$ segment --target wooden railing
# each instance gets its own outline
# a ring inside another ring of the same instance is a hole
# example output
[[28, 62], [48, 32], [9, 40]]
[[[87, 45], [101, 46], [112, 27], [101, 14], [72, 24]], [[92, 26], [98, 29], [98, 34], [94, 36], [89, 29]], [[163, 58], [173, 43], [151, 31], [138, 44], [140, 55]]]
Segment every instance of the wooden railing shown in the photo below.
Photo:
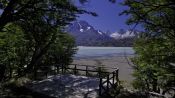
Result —
[[109, 94], [110, 90], [115, 90], [116, 88], [119, 84], [118, 73], [119, 69], [116, 69], [116, 70], [108, 74], [107, 75], [106, 77], [102, 78], [100, 78], [99, 90], [99, 94], [100, 96], [104, 94], [109, 95], [111, 94]]
[[[119, 69], [117, 68], [108, 67], [100, 66], [84, 65], [71, 64], [67, 66], [60, 65], [46, 66], [42, 66], [39, 68], [43, 69], [41, 68], [46, 69], [47, 69], [49, 70], [43, 71], [39, 71], [39, 70], [35, 72], [35, 77], [36, 79], [38, 75], [36, 74], [41, 73], [44, 75], [45, 79], [46, 78], [50, 75], [62, 74], [66, 74], [83, 75], [92, 77], [96, 77], [99, 78], [99, 94], [100, 96], [104, 94], [109, 94], [109, 93], [111, 89], [115, 89], [118, 85], [119, 84], [118, 73]], [[50, 71], [49, 69], [50, 68]]]

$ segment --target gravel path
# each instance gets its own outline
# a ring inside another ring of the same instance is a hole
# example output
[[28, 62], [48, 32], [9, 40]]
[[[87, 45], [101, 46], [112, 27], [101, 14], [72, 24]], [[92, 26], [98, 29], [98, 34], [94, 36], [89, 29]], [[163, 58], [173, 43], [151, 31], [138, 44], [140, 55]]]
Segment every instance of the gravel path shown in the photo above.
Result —
[[32, 84], [28, 85], [28, 88], [38, 92], [41, 93], [47, 94], [48, 95], [59, 98], [97, 98], [98, 96], [99, 83], [99, 79], [97, 78], [87, 77], [83, 76], [67, 75], [60, 75], [62, 76], [56, 75], [58, 76], [52, 76], [47, 79], [40, 81], [34, 81]]

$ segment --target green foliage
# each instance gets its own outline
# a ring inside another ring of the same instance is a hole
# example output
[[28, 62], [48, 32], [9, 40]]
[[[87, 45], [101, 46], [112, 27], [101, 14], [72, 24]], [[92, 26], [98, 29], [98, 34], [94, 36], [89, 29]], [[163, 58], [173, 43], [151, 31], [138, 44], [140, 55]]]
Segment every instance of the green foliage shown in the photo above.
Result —
[[76, 53], [77, 49], [75, 45], [74, 38], [66, 33], [60, 33], [56, 39], [53, 44], [51, 44], [50, 48], [49, 48], [47, 53], [44, 57], [45, 64], [50, 65], [56, 64], [65, 65], [65, 66], [69, 64], [73, 61], [72, 58], [75, 53]]
[[11, 80], [12, 78], [17, 79], [21, 77], [27, 77], [33, 78], [33, 74], [39, 70], [41, 66], [48, 66], [43, 69], [47, 71], [52, 68], [48, 65], [57, 64], [68, 65], [72, 60], [73, 55], [77, 50], [74, 43], [74, 39], [66, 33], [63, 33], [63, 28], [72, 21], [76, 19], [77, 14], [81, 14], [85, 13], [95, 15], [95, 13], [85, 11], [75, 6], [75, 4], [70, 0], [0, 0], [0, 9], [4, 11], [0, 15], [0, 82], [5, 82]]
[[171, 62], [169, 61], [175, 58], [169, 58], [170, 55], [174, 55], [175, 54], [171, 54], [167, 47], [167, 43], [169, 43], [165, 40], [160, 38], [153, 38], [145, 40], [144, 38], [141, 38], [136, 41], [135, 46], [134, 48], [137, 54], [137, 55], [133, 60], [136, 66], [135, 67], [135, 71], [134, 76], [137, 77], [134, 83], [134, 85], [136, 88], [140, 88], [143, 90], [153, 90], [153, 88], [162, 87], [160, 88], [165, 88], [170, 80], [168, 79], [173, 79], [174, 74], [173, 69], [168, 68], [170, 67], [169, 63]]
[[0, 16], [0, 30], [2, 30], [4, 26], [8, 23], [19, 21], [20, 21], [24, 22], [29, 20], [31, 21], [35, 20], [36, 15], [37, 16], [42, 16], [39, 18], [43, 19], [48, 25], [48, 23], [52, 25], [53, 26], [64, 26], [75, 19], [77, 16], [77, 14], [80, 14], [85, 13], [90, 14], [95, 16], [97, 15], [93, 12], [89, 12], [75, 6], [74, 2], [71, 0], [33, 0], [0, 0], [0, 9], [4, 10], [3, 11], [3, 12]]
[[159, 88], [163, 88], [164, 89], [168, 87], [175, 86], [174, 82], [172, 81], [175, 81], [175, 71], [174, 73], [175, 65], [174, 67], [175, 61], [175, 31], [174, 27], [175, 17], [174, 19], [175, 12], [174, 8], [175, 2], [172, 0], [139, 0], [141, 1], [135, 0], [125, 0], [124, 5], [128, 6], [130, 9], [123, 12], [125, 14], [129, 14], [130, 18], [127, 23], [130, 24], [138, 24], [142, 25], [145, 29], [145, 31], [135, 43], [134, 48], [137, 54], [133, 61], [135, 64], [135, 70], [134, 75], [136, 78], [134, 82], [134, 86], [137, 88], [142, 90], [153, 91], [159, 92]]
[[[5, 31], [0, 33], [0, 53], [1, 51], [0, 57], [1, 57], [0, 61], [2, 65], [5, 65], [5, 79], [8, 80], [11, 78], [17, 78], [23, 76], [29, 69], [29, 73], [33, 73], [34, 70], [39, 70], [37, 69], [41, 66], [47, 66], [55, 64], [60, 64], [67, 65], [72, 61], [72, 57], [73, 55], [76, 51], [77, 50], [75, 46], [74, 39], [66, 33], [56, 32], [51, 32], [51, 33], [44, 36], [45, 34], [44, 32], [39, 35], [38, 35], [38, 40], [34, 39], [34, 36], [24, 32], [18, 25], [12, 24], [8, 24], [4, 30]], [[52, 36], [48, 36], [54, 34], [54, 40], [50, 40]], [[29, 65], [33, 67], [30, 69], [28, 68]], [[40, 40], [39, 38], [42, 36], [43, 36]], [[34, 61], [31, 60], [35, 59], [34, 60]]]
[[[55, 54], [59, 54], [59, 59], [61, 58], [61, 60], [63, 60], [64, 59], [68, 61], [58, 61], [61, 62], [66, 62], [66, 66], [71, 61], [70, 56], [74, 53], [76, 49], [71, 50], [74, 46], [74, 44], [73, 39], [69, 36], [65, 34], [60, 34], [64, 27], [72, 21], [76, 19], [77, 15], [77, 14], [81, 14], [85, 13], [93, 15], [95, 15], [95, 13], [89, 12], [81, 9], [75, 6], [74, 2], [70, 0], [17, 0], [1, 0], [0, 5], [0, 9], [4, 10], [3, 11], [0, 17], [0, 30], [5, 33], [9, 33], [7, 31], [3, 31], [5, 26], [9, 23], [13, 23], [15, 26], [19, 26], [22, 31], [23, 35], [24, 36], [20, 37], [27, 41], [23, 46], [27, 49], [21, 50], [28, 53], [24, 53], [24, 56], [18, 56], [21, 57], [21, 61], [27, 61], [20, 65], [21, 67], [22, 65], [22, 69], [17, 70], [21, 72], [21, 74], [29, 73], [34, 69], [39, 67], [35, 65], [42, 65], [43, 63], [48, 64], [49, 60], [51, 59], [58, 60], [58, 56], [50, 57], [51, 56], [46, 57], [46, 55], [54, 54], [55, 51], [56, 52]], [[56, 50], [51, 52], [51, 48], [53, 48]], [[54, 43], [59, 46], [54, 46], [53, 43]], [[23, 68], [23, 64], [27, 67]], [[62, 35], [62, 39], [60, 35]], [[18, 42], [22, 42], [24, 41], [20, 41]], [[27, 60], [26, 56], [28, 56]], [[48, 60], [47, 58], [51, 58]], [[71, 44], [66, 44], [69, 43]], [[64, 52], [66, 53], [61, 53]], [[44, 59], [45, 61], [42, 60]]]
[[[9, 36], [11, 30], [16, 33], [11, 34], [15, 38], [10, 38], [10, 42], [7, 38], [2, 38], [3, 40], [7, 40], [8, 43], [1, 41], [2, 47], [7, 44], [8, 49], [1, 50], [7, 54], [1, 55], [4, 60], [2, 60], [2, 64], [8, 65], [13, 67], [9, 67], [5, 66], [10, 70], [5, 71], [8, 72], [10, 77], [14, 77], [11, 75], [20, 76], [27, 74], [25, 73], [30, 73], [34, 70], [37, 70], [40, 66], [44, 66], [57, 63], [67, 65], [72, 61], [71, 56], [75, 53], [76, 49], [74, 45], [74, 39], [65, 33], [62, 33], [64, 26], [65, 26], [75, 19], [77, 14], [87, 13], [92, 15], [92, 13], [80, 9], [74, 5], [74, 3], [68, 0], [26, 0], [9, 0], [11, 1], [1, 0], [4, 1], [0, 3], [2, 6], [0, 8], [4, 10], [0, 17], [0, 29], [3, 31], [2, 36]], [[13, 26], [9, 26], [7, 30], [3, 29], [9, 22]], [[18, 67], [15, 71], [11, 71], [14, 69], [14, 66]], [[7, 53], [3, 51], [7, 51], [6, 50], [11, 51]], [[13, 63], [12, 60], [10, 60], [13, 59]], [[9, 42], [9, 47], [8, 45]]]
[[[3, 66], [4, 64], [6, 68], [5, 73], [6, 71], [6, 77], [11, 78], [9, 77], [13, 77], [13, 75], [16, 75], [17, 71], [23, 70], [21, 69], [25, 67], [25, 65], [30, 61], [28, 55], [28, 53], [27, 52], [31, 49], [25, 45], [29, 44], [27, 40], [25, 40], [24, 35], [21, 30], [20, 27], [12, 24], [8, 24], [4, 29], [4, 32], [1, 32], [0, 35], [0, 52], [0, 61]], [[7, 33], [8, 31], [8, 35]]]

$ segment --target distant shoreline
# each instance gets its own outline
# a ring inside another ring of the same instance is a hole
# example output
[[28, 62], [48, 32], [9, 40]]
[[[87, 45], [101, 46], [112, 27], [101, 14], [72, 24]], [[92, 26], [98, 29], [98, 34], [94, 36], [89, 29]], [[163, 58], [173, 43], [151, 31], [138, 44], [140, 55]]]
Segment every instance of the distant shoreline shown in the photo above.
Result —
[[84, 58], [88, 59], [88, 58], [105, 57], [103, 56], [108, 57], [115, 57], [119, 56], [117, 57], [133, 56], [135, 55], [135, 53], [133, 49], [133, 47], [92, 47], [80, 46], [76, 48], [78, 48], [78, 49], [77, 53], [74, 55], [74, 59]]
[[114, 57], [133, 57], [135, 55], [132, 54], [130, 55], [109, 55], [97, 56], [93, 56], [79, 57], [75, 57], [74, 55], [73, 59], [75, 60], [86, 59], [94, 59], [98, 58], [109, 57], [109, 58]]
[[[78, 47], [118, 47], [116, 46], [75, 46]], [[120, 46], [120, 47], [133, 48], [133, 46], [126, 46], [128, 47], [124, 46]]]

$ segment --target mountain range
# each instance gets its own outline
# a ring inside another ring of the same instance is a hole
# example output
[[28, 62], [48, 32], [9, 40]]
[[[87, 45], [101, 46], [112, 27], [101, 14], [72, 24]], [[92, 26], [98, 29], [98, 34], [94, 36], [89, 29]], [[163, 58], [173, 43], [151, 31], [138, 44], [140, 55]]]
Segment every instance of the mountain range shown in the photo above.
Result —
[[133, 44], [134, 39], [137, 38], [137, 37], [139, 33], [140, 32], [136, 31], [131, 32], [131, 30], [126, 30], [122, 29], [117, 32], [111, 33], [113, 32], [104, 32], [100, 30], [96, 29], [91, 25], [88, 22], [84, 21], [76, 21], [68, 25], [65, 29], [66, 33], [67, 32], [74, 37], [76, 41], [76, 45], [79, 46], [112, 46], [125, 47], [132, 46]]

